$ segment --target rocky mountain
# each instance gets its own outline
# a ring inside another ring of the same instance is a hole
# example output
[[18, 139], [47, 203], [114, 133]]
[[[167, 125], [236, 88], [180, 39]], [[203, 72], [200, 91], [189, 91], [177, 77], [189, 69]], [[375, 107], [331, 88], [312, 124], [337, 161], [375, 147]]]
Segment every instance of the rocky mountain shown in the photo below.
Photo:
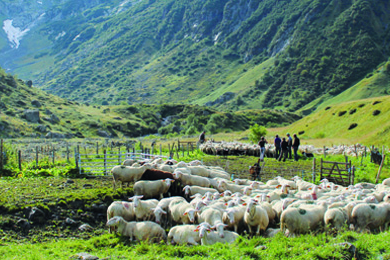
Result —
[[330, 98], [346, 90], [389, 59], [390, 43], [390, 3], [385, 0], [187, 0], [180, 1], [166, 0], [124, 1], [82, 0], [22, 1], [10, 1], [0, 0], [0, 18], [4, 27], [0, 34], [0, 65], [26, 79], [31, 79], [34, 85], [54, 94], [73, 100], [97, 104], [159, 104], [173, 101], [211, 106], [220, 110], [239, 110], [251, 108], [273, 108], [294, 111], [313, 101]]

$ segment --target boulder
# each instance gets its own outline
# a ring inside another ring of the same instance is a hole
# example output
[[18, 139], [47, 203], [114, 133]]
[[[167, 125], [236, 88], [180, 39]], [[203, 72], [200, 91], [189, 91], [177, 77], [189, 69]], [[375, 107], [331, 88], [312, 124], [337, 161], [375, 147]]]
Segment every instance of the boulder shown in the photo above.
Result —
[[97, 133], [98, 136], [103, 137], [110, 137], [110, 136], [107, 132], [102, 130], [98, 130]]
[[49, 115], [54, 114], [48, 109], [46, 109], [45, 112], [48, 116]]
[[41, 224], [45, 223], [46, 222], [45, 217], [45, 213], [41, 210], [39, 208], [33, 207], [29, 213], [28, 218], [28, 220], [34, 223]]
[[55, 139], [61, 139], [65, 138], [65, 135], [61, 133], [52, 132], [48, 132], [45, 136], [45, 138], [50, 139], [48, 138]]
[[25, 110], [24, 111], [24, 118], [28, 121], [34, 123], [38, 123], [40, 120], [39, 110], [33, 110], [27, 109]]
[[33, 106], [38, 107], [38, 108], [42, 106], [40, 102], [37, 100], [33, 100], [31, 103]]
[[50, 122], [53, 124], [56, 124], [60, 122], [60, 119], [55, 114], [51, 114], [50, 118]]
[[51, 130], [50, 126], [46, 125], [39, 125], [36, 127], [36, 131], [43, 133], [45, 133], [49, 131], [50, 130]]

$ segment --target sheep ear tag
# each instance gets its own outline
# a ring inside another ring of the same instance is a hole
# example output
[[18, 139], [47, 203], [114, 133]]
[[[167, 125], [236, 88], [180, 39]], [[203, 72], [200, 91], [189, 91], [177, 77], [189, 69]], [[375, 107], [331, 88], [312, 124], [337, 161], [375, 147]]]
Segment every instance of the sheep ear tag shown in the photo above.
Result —
[[185, 216], [188, 215], [188, 212], [186, 212], [182, 214]]
[[299, 209], [298, 211], [301, 215], [305, 215], [306, 214], [306, 210], [302, 209]]
[[193, 231], [195, 232], [199, 232], [199, 228], [197, 228]]

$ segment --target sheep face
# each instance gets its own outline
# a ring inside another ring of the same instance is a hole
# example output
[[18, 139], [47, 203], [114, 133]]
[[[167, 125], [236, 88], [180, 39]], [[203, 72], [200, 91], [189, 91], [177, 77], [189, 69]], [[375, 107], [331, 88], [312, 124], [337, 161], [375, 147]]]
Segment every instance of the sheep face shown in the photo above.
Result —
[[167, 214], [166, 211], [165, 211], [159, 206], [158, 206], [155, 208], [150, 209], [153, 211], [155, 218], [156, 223], [161, 223], [161, 221], [162, 215], [166, 215]]
[[134, 196], [128, 199], [131, 201], [133, 201], [134, 205], [133, 203], [134, 208], [138, 207], [139, 203], [139, 201], [142, 197], [143, 199], [143, 195], [138, 195], [140, 196]]
[[187, 216], [190, 222], [193, 223], [195, 219], [195, 214], [196, 210], [194, 209], [188, 209], [182, 214], [185, 216]]
[[113, 227], [117, 226], [122, 218], [123, 217], [117, 216], [116, 216], [112, 218], [107, 221], [106, 226]]

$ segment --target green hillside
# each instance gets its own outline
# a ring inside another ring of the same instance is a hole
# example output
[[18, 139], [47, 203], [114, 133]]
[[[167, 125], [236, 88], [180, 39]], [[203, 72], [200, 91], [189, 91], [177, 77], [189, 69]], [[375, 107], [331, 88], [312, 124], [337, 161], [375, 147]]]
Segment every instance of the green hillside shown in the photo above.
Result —
[[11, 75], [0, 69], [0, 137], [71, 138], [98, 137], [115, 138], [136, 137], [153, 134], [164, 136], [187, 135], [196, 135], [201, 131], [205, 130], [209, 133], [239, 131], [243, 131], [256, 123], [269, 126], [290, 124], [301, 117], [294, 114], [271, 110], [249, 110], [234, 112], [219, 112], [209, 108], [196, 105], [169, 104], [151, 105], [140, 104], [136, 105], [100, 106], [85, 104], [67, 100], [47, 93], [32, 86], [31, 81], [25, 82]]
[[390, 131], [390, 96], [385, 96], [346, 102], [330, 105], [320, 109], [285, 128], [274, 129], [270, 132], [283, 132], [287, 131], [297, 133], [305, 143], [313, 144], [320, 143], [330, 145], [361, 143], [367, 145], [375, 145], [380, 147], [383, 145], [390, 146], [390, 139], [388, 138]]
[[181, 1], [167, 0], [130, 2], [118, 11], [119, 1], [96, 2], [87, 0], [69, 1], [49, 7], [53, 15], [62, 19], [49, 19], [30, 32], [25, 39], [33, 44], [45, 46], [35, 53], [31, 52], [14, 62], [14, 72], [26, 79], [32, 79], [35, 86], [70, 100], [98, 105], [136, 104], [160, 104], [174, 101], [178, 103], [206, 105], [222, 111], [250, 109], [273, 108], [295, 112], [314, 100], [321, 102], [337, 95], [350, 88], [383, 62], [388, 60], [390, 41], [390, 6], [386, 0], [291, 0], [255, 0], [248, 3], [237, 0], [185, 0]]

